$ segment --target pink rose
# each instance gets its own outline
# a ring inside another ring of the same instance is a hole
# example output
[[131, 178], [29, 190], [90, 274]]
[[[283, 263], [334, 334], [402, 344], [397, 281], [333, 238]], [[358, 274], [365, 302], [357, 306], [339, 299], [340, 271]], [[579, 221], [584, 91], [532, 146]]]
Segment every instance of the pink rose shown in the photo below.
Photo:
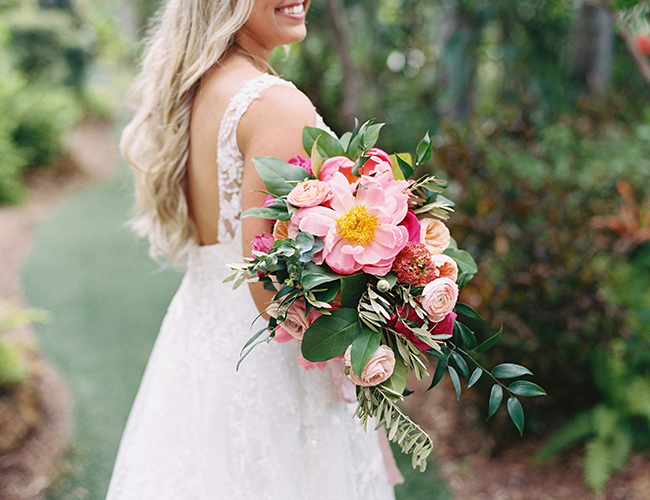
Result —
[[[376, 386], [387, 380], [392, 375], [395, 364], [395, 356], [392, 350], [387, 345], [380, 345], [376, 352], [370, 356], [360, 377], [350, 368], [348, 376], [356, 385], [367, 386]], [[346, 368], [351, 366], [351, 345], [346, 351], [344, 358]]]
[[317, 180], [307, 180], [296, 185], [288, 195], [286, 200], [292, 205], [298, 207], [312, 207], [320, 205], [329, 199], [331, 195], [331, 188], [327, 183]]
[[305, 170], [311, 175], [313, 175], [311, 164], [311, 158], [303, 158], [299, 155], [290, 159], [287, 163], [294, 165], [299, 166]]
[[442, 254], [432, 255], [431, 258], [432, 265], [436, 268], [436, 273], [438, 277], [443, 277], [448, 278], [455, 282], [457, 281], [458, 275], [458, 268], [456, 262], [450, 257], [446, 255]]
[[352, 175], [352, 169], [354, 165], [353, 161], [346, 157], [340, 156], [332, 157], [324, 161], [319, 171], [318, 178], [322, 181], [327, 182], [331, 180], [336, 172], [340, 172], [344, 174], [349, 183], [354, 183], [358, 178]]
[[439, 322], [443, 320], [454, 308], [458, 297], [459, 291], [457, 284], [449, 278], [437, 278], [426, 285], [422, 293], [422, 306], [432, 321]]
[[267, 253], [272, 247], [274, 243], [275, 239], [273, 235], [267, 231], [265, 231], [261, 234], [256, 234], [252, 242], [252, 249], [255, 251]]
[[[312, 309], [308, 315], [306, 312], [304, 300], [296, 300], [289, 308], [287, 312], [286, 319], [276, 328], [276, 337], [279, 337], [277, 342], [284, 342], [287, 334], [297, 341], [302, 341], [304, 333], [311, 324], [320, 314], [316, 310]], [[278, 310], [268, 312], [275, 317]]]
[[408, 242], [414, 242], [419, 243], [420, 241], [421, 226], [419, 221], [413, 210], [409, 209], [404, 219], [400, 224], [406, 228], [408, 232]]
[[426, 245], [432, 255], [441, 254], [449, 245], [451, 237], [448, 228], [439, 220], [426, 218], [420, 221], [421, 227], [420, 242]]

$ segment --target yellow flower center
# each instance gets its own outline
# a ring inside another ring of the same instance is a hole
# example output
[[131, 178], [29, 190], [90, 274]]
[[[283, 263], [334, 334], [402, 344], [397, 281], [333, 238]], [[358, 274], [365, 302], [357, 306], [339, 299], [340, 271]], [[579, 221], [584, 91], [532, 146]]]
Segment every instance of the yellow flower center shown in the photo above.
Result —
[[356, 205], [348, 211], [341, 217], [336, 220], [339, 229], [338, 232], [344, 239], [359, 245], [365, 246], [374, 240], [375, 230], [378, 224], [376, 215], [370, 215], [364, 205]]

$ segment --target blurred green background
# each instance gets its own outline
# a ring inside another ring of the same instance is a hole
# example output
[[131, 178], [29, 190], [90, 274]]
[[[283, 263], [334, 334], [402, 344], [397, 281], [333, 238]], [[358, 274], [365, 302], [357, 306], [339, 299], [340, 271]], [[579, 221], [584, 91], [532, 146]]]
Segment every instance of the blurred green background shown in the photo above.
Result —
[[[650, 65], [650, 9], [646, 1], [624, 0], [597, 3], [572, 0], [324, 0], [311, 2], [307, 40], [273, 56], [273, 67], [307, 94], [330, 125], [339, 134], [350, 128], [355, 117], [387, 122], [378, 145], [389, 151], [411, 151], [427, 130], [433, 138], [434, 156], [428, 169], [450, 181], [449, 195], [458, 205], [450, 223], [452, 234], [478, 261], [479, 271], [461, 298], [481, 312], [487, 323], [471, 325], [481, 338], [504, 324], [502, 341], [479, 360], [489, 367], [504, 361], [526, 364], [550, 396], [525, 401], [527, 436], [550, 436], [536, 458], [542, 460], [580, 443], [585, 445], [585, 482], [599, 492], [635, 451], [650, 448]], [[75, 395], [75, 445], [68, 474], [52, 492], [52, 498], [75, 498], [82, 487], [93, 499], [104, 496], [119, 436], [157, 330], [180, 275], [160, 270], [146, 257], [146, 248], [123, 227], [132, 202], [129, 172], [123, 164], [113, 179], [72, 198], [41, 226], [33, 253], [22, 274], [29, 304], [53, 311], [55, 323], [37, 327], [41, 348], [65, 376]], [[114, 120], [116, 135], [128, 116], [125, 105], [128, 85], [137, 68], [142, 36], [157, 2], [145, 0], [0, 0], [0, 203], [21, 203], [27, 175], [36, 170], [56, 168], [64, 151], [64, 135], [86, 115]], [[506, 418], [485, 423], [502, 448], [517, 437]], [[435, 472], [413, 480], [399, 492], [402, 498], [420, 498], [415, 481], [436, 482]], [[489, 388], [478, 384], [479, 400], [485, 406]], [[443, 499], [449, 496], [444, 487], [432, 483]]]

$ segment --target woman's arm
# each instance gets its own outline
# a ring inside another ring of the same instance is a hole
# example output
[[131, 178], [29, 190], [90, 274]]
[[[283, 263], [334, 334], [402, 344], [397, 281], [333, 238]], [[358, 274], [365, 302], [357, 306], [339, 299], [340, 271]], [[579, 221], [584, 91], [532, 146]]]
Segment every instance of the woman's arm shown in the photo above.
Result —
[[[252, 159], [259, 156], [271, 156], [287, 160], [300, 154], [305, 154], [302, 144], [302, 133], [304, 126], [315, 126], [315, 111], [313, 105], [303, 93], [292, 87], [277, 85], [264, 91], [260, 97], [252, 102], [240, 121], [237, 133], [237, 142], [245, 160], [242, 187], [242, 210], [262, 206], [267, 195], [258, 191], [265, 190], [265, 186], [256, 171]], [[255, 235], [267, 231], [271, 231], [271, 224], [267, 220], [248, 216], [242, 220], [242, 241], [243, 253], [246, 258], [252, 256], [252, 241]], [[264, 289], [261, 283], [250, 284], [251, 293], [259, 312], [265, 311], [275, 292]]]

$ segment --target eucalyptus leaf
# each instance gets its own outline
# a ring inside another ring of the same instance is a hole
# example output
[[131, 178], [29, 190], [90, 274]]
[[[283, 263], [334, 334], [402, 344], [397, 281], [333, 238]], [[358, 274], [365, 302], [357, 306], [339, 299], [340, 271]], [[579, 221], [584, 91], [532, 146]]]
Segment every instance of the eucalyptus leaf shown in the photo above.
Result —
[[519, 431], [520, 435], [524, 436], [523, 435], [524, 425], [524, 413], [523, 408], [520, 403], [518, 399], [511, 395], [507, 402], [507, 406], [508, 412], [513, 422]]
[[503, 397], [503, 390], [502, 386], [498, 384], [494, 384], [492, 387], [489, 400], [489, 404], [488, 415], [486, 420], [495, 414], [499, 407], [502, 401]]
[[499, 378], [513, 378], [525, 375], [533, 375], [531, 371], [525, 367], [516, 364], [510, 363], [504, 363], [499, 365], [498, 365], [492, 369], [491, 373], [494, 377]]
[[362, 328], [357, 311], [353, 309], [342, 308], [333, 311], [328, 315], [321, 316], [314, 321], [305, 332], [301, 346], [302, 354], [305, 359], [312, 362], [322, 362], [342, 355], [361, 332]]

